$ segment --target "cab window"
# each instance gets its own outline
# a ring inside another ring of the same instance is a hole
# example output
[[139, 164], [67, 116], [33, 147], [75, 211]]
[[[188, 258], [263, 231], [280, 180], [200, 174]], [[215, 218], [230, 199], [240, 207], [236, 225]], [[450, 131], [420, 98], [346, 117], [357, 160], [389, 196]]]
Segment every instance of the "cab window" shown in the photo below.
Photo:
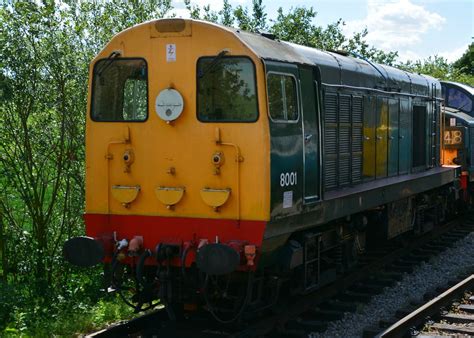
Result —
[[138, 122], [147, 120], [148, 114], [148, 94], [147, 65], [144, 59], [104, 59], [99, 61], [94, 65], [92, 97], [91, 117], [94, 121], [109, 122], [114, 122], [133, 121]]
[[258, 116], [257, 94], [255, 76], [255, 68], [253, 63], [249, 58], [243, 57], [223, 57], [219, 55], [215, 57], [203, 57], [198, 60], [197, 67], [197, 115], [199, 120], [203, 122], [252, 122], [257, 120]]
[[455, 88], [449, 88], [447, 92], [447, 106], [451, 107], [452, 108], [461, 110], [465, 112], [471, 112], [472, 108], [472, 101], [464, 92], [459, 90]]
[[296, 83], [294, 76], [276, 73], [269, 73], [267, 77], [267, 83], [269, 107], [270, 118], [275, 121], [296, 121], [298, 117]]

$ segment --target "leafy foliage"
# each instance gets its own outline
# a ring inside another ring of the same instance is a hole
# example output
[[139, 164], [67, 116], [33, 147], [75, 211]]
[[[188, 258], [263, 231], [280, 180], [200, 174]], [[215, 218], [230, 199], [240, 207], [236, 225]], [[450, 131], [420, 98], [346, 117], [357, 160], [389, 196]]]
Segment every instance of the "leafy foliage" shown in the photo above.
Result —
[[286, 14], [280, 6], [276, 20], [270, 20], [271, 24], [268, 23], [267, 16], [262, 0], [253, 0], [251, 10], [240, 5], [233, 9], [227, 0], [224, 1], [222, 10], [218, 12], [211, 11], [209, 6], [204, 6], [204, 15], [198, 5], [191, 5], [191, 0], [185, 0], [186, 7], [191, 17], [197, 19], [201, 19], [230, 26], [235, 24], [240, 29], [252, 32], [260, 32], [269, 31], [281, 40], [325, 50], [343, 50], [360, 57], [387, 64], [393, 65], [398, 56], [398, 52], [385, 52], [374, 47], [369, 46], [365, 39], [368, 33], [366, 29], [348, 38], [343, 34], [342, 29], [344, 23], [342, 19], [324, 28], [313, 23], [317, 16], [317, 12], [312, 7], [308, 8], [302, 7], [291, 8]]
[[[412, 61], [408, 61], [399, 65], [399, 67], [408, 71], [429, 75], [441, 80], [446, 80], [463, 83], [474, 86], [474, 73], [473, 68], [465, 67], [464, 64], [469, 62], [469, 59], [465, 55], [469, 53], [469, 49], [459, 60], [451, 64], [444, 58], [436, 55], [423, 60]], [[471, 65], [473, 62], [473, 57], [471, 52]], [[472, 45], [469, 47], [472, 52]]]
[[[166, 15], [171, 8], [170, 0], [154, 0], [145, 2], [72, 2], [57, 3], [53, 1], [1, 3], [0, 10], [1, 71], [0, 76], [0, 271], [1, 304], [0, 309], [0, 330], [14, 334], [20, 332], [36, 332], [45, 326], [44, 317], [51, 323], [51, 313], [72, 316], [76, 310], [88, 313], [85, 309], [98, 300], [101, 279], [99, 271], [85, 273], [66, 264], [61, 255], [62, 242], [73, 235], [83, 233], [82, 215], [84, 195], [83, 187], [84, 159], [84, 113], [86, 106], [89, 62], [114, 34], [137, 23]], [[76, 307], [79, 302], [83, 309]]]
[[468, 75], [474, 76], [474, 43], [471, 43], [465, 53], [458, 60], [453, 63], [453, 68], [460, 72], [461, 73]]

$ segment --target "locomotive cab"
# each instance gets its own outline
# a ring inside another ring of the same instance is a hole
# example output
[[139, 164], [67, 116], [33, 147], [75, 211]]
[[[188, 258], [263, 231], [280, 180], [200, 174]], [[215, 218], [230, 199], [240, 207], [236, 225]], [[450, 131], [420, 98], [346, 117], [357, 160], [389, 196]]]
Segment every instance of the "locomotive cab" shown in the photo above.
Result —
[[[235, 272], [239, 281], [256, 269], [260, 254], [266, 222], [269, 218], [269, 146], [264, 69], [260, 59], [228, 29], [192, 20], [171, 19], [148, 22], [128, 29], [115, 36], [90, 64], [90, 84], [86, 130], [86, 208], [84, 216], [87, 236], [70, 239], [64, 247], [65, 257], [75, 265], [88, 266], [103, 260], [111, 264], [112, 289], [126, 293], [126, 272], [139, 283], [139, 292], [126, 300], [140, 310], [147, 308], [144, 304], [158, 297], [164, 303], [195, 303], [200, 293], [213, 288], [207, 276], [228, 275]], [[212, 35], [213, 44], [206, 43]]]

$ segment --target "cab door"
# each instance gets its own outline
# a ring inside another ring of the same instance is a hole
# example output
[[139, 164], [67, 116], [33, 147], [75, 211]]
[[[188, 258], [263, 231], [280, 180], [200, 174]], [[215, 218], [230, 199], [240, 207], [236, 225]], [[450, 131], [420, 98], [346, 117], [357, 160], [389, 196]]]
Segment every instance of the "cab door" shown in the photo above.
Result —
[[270, 156], [271, 166], [271, 218], [277, 218], [297, 214], [302, 210], [304, 173], [303, 164], [303, 139], [302, 114], [300, 102], [299, 77], [298, 67], [295, 65], [277, 62], [265, 61], [266, 73], [268, 109], [271, 143], [271, 152]]
[[320, 199], [320, 157], [319, 146], [319, 102], [318, 98], [319, 94], [318, 69], [304, 66], [300, 66], [299, 71], [301, 90], [301, 103], [302, 109], [303, 131], [302, 135], [303, 139], [303, 146], [304, 150], [303, 157], [304, 166], [303, 170], [304, 174], [303, 199], [304, 204], [312, 204]]

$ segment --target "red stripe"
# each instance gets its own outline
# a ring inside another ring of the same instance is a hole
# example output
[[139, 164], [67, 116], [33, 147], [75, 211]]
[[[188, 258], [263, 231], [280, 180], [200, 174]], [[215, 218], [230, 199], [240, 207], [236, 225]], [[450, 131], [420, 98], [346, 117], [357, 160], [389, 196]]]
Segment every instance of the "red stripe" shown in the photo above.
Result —
[[124, 238], [129, 240], [136, 236], [143, 236], [145, 248], [154, 249], [157, 244], [161, 242], [168, 243], [180, 243], [190, 241], [198, 241], [201, 239], [206, 239], [210, 242], [215, 242], [217, 235], [219, 242], [225, 243], [233, 240], [244, 241], [261, 247], [266, 221], [242, 221], [215, 219], [148, 216], [122, 215], [85, 214], [84, 218], [86, 226], [86, 234], [91, 237], [98, 238], [110, 238], [116, 231], [116, 237], [119, 241]]

